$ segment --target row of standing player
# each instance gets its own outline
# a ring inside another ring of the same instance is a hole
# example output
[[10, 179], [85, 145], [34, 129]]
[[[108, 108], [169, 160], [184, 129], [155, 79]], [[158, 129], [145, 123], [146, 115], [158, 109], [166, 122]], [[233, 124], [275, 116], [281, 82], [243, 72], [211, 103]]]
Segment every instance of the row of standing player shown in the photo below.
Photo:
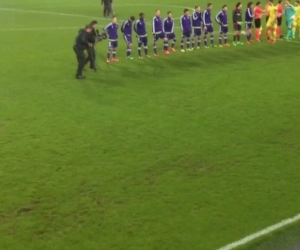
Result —
[[[201, 47], [201, 38], [203, 29], [203, 40], [205, 48], [209, 48], [208, 41], [208, 34], [211, 47], [217, 47], [214, 43], [214, 35], [213, 20], [211, 15], [212, 5], [210, 2], [202, 13], [199, 6], [196, 6], [192, 16], [189, 15], [189, 10], [184, 8], [184, 13], [180, 18], [180, 26], [182, 34], [181, 39], [181, 52], [193, 50]], [[175, 51], [176, 36], [175, 33], [175, 22], [170, 11], [167, 14], [167, 18], [161, 20], [160, 10], [156, 10], [152, 23], [153, 45], [154, 55], [158, 57], [157, 46], [158, 39], [163, 39], [163, 50], [164, 54], [170, 54], [169, 49], [169, 41], [172, 40], [171, 51]], [[134, 58], [131, 56], [132, 50], [132, 31], [134, 30], [137, 36], [138, 52], [139, 57], [142, 58], [142, 45], [144, 48], [145, 56], [150, 57], [148, 53], [148, 40], [146, 28], [145, 13], [140, 13], [139, 18], [136, 22], [133, 16], [122, 23], [121, 30], [125, 41], [127, 45], [126, 56], [129, 60]], [[255, 36], [256, 40], [260, 42], [261, 24], [261, 18], [263, 14], [269, 15], [269, 12], [261, 9], [260, 2], [256, 3], [255, 9], [253, 2], [248, 2], [245, 14], [245, 27], [247, 34], [247, 43], [251, 44], [253, 21], [256, 29]], [[109, 43], [107, 57], [107, 62], [118, 61], [117, 57], [118, 37], [118, 28], [117, 19], [115, 16], [110, 23], [103, 29], [108, 35], [108, 39]], [[227, 35], [229, 30], [228, 23], [227, 6], [223, 5], [221, 11], [216, 15], [215, 19], [219, 26], [219, 47], [230, 46]], [[238, 2], [233, 12], [233, 27], [234, 31], [233, 42], [234, 46], [244, 44], [240, 41], [242, 30], [243, 19], [242, 16], [242, 3]], [[268, 0], [268, 4], [272, 4], [272, 0]]]
[[[214, 43], [213, 35], [214, 33], [211, 14], [212, 4], [208, 4], [206, 10], [201, 14], [200, 6], [196, 6], [191, 18], [188, 9], [184, 9], [184, 13], [180, 18], [180, 25], [182, 33], [181, 42], [181, 51], [184, 52], [184, 41], [186, 44], [186, 50], [190, 51], [194, 49], [197, 37], [197, 48], [200, 48], [201, 44], [201, 32], [204, 28], [204, 44], [205, 48], [209, 48], [207, 39], [207, 35], [210, 34], [211, 47], [217, 47]], [[138, 41], [138, 52], [139, 58], [142, 58], [142, 46], [144, 47], [145, 57], [151, 57], [148, 53], [148, 40], [146, 28], [145, 14], [140, 12], [139, 18], [136, 22], [133, 16], [122, 23], [121, 30], [127, 45], [126, 56], [129, 60], [134, 58], [131, 56], [132, 48], [132, 31], [135, 31]], [[175, 32], [175, 22], [172, 16], [172, 12], [167, 12], [167, 17], [162, 21], [160, 14], [160, 10], [156, 10], [155, 15], [153, 18], [152, 27], [154, 56], [158, 56], [157, 47], [157, 41], [161, 38], [164, 42], [163, 54], [170, 54], [169, 49], [169, 41], [172, 40], [171, 51], [175, 52], [176, 37]], [[118, 44], [118, 28], [117, 19], [115, 16], [110, 23], [103, 29], [108, 35], [108, 39], [109, 43], [107, 57], [107, 62], [118, 61], [116, 57]], [[220, 25], [220, 31], [224, 36], [223, 38], [225, 46], [229, 46], [227, 39], [228, 28], [227, 17], [227, 6], [223, 6], [219, 16], [222, 20], [220, 24], [220, 18], [216, 18]], [[240, 36], [241, 30], [238, 25], [236, 33]], [[223, 46], [221, 40], [219, 46]], [[221, 13], [225, 14], [221, 17]]]

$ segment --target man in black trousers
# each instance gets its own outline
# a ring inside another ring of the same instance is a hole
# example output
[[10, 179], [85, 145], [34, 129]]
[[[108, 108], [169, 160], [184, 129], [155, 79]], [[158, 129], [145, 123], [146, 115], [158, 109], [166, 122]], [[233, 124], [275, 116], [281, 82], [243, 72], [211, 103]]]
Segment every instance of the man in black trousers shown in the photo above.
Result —
[[95, 70], [96, 64], [95, 66], [96, 54], [95, 47], [97, 34], [98, 30], [97, 29], [98, 22], [95, 20], [93, 20], [90, 24], [90, 25], [92, 28], [92, 30], [88, 39], [88, 42], [94, 45], [88, 49], [88, 54], [90, 59], [90, 68]]
[[102, 0], [102, 2], [101, 2], [104, 7], [103, 10], [103, 15], [106, 19], [107, 18], [112, 14], [112, 0]]
[[93, 29], [92, 25], [87, 25], [85, 29], [80, 30], [76, 37], [74, 45], [73, 44], [73, 49], [75, 53], [77, 58], [78, 64], [77, 72], [75, 77], [78, 79], [85, 79], [85, 78], [82, 73], [84, 66], [91, 60], [90, 56], [86, 57], [84, 52], [90, 48], [94, 46], [95, 45], [89, 42], [89, 38]]

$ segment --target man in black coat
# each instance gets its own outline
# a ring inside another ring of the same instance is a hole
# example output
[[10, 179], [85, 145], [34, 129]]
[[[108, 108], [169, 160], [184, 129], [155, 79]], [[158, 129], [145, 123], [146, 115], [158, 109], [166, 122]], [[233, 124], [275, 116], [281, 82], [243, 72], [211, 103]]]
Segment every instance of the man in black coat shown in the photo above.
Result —
[[89, 25], [85, 29], [81, 29], [77, 35], [73, 47], [74, 52], [75, 52], [78, 64], [76, 75], [75, 77], [78, 79], [83, 79], [85, 78], [82, 73], [84, 67], [90, 60], [90, 56], [86, 57], [85, 54], [85, 50], [94, 46], [94, 44], [89, 42], [89, 38], [90, 38], [93, 27]]

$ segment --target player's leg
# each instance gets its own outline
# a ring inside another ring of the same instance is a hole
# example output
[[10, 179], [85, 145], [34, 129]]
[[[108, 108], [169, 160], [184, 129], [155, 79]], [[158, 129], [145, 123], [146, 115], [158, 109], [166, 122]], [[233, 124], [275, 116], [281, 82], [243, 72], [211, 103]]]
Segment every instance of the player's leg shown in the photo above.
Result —
[[219, 46], [222, 47], [224, 46], [222, 44], [223, 40], [223, 32], [222, 27], [220, 24], [219, 33]]
[[292, 38], [293, 34], [292, 28], [293, 22], [290, 20], [288, 20], [287, 23], [287, 30], [288, 28], [287, 32], [286, 39], [288, 39]]
[[247, 38], [247, 42], [248, 44], [252, 44], [251, 37], [252, 39], [252, 24], [250, 23], [251, 24], [246, 24]]
[[112, 48], [112, 61], [116, 62], [120, 61], [117, 59], [117, 53], [118, 41], [114, 41], [112, 45], [113, 45]]
[[159, 38], [158, 35], [154, 34], [153, 37], [153, 47], [154, 55], [157, 56], [158, 56], [157, 49], [157, 42]]
[[191, 47], [194, 48], [195, 44], [196, 34], [195, 32], [195, 28], [192, 28], [192, 34], [191, 43]]
[[181, 41], [180, 45], [181, 49], [181, 52], [185, 52], [184, 47], [184, 42], [186, 38], [186, 37], [185, 33], [182, 33]]
[[277, 20], [277, 27], [276, 31], [277, 35], [276, 34], [277, 38], [282, 38], [281, 31], [282, 17], [278, 17]]
[[171, 34], [173, 35], [169, 37], [169, 40], [172, 39], [172, 41], [171, 49], [174, 53], [176, 51], [175, 46], [177, 40], [175, 34]]
[[214, 44], [214, 33], [213, 26], [211, 25], [209, 26], [210, 38], [210, 42], [212, 47], [216, 47]]
[[111, 59], [112, 49], [112, 42], [110, 41], [109, 40], [108, 45], [107, 58], [106, 62], [109, 63], [110, 63]]
[[230, 45], [228, 42], [228, 28], [226, 28], [223, 32], [224, 46], [225, 46], [229, 47]]
[[193, 50], [190, 48], [191, 44], [191, 32], [190, 32], [186, 34], [186, 42], [187, 50], [189, 51]]
[[203, 37], [204, 43], [204, 47], [206, 48], [210, 48], [208, 46], [207, 39], [208, 31], [207, 30], [207, 26], [204, 31], [204, 39]]
[[126, 58], [129, 59], [133, 59], [131, 56], [132, 42], [131, 44], [132, 40], [131, 42], [131, 37], [127, 37], [127, 36], [123, 34], [123, 37], [126, 43]]
[[142, 48], [142, 38], [139, 37], [138, 40], [138, 46], [137, 51], [138, 49], [138, 54], [139, 58], [142, 58], [141, 52]]
[[254, 23], [255, 25], [255, 39], [256, 41], [260, 41], [261, 24], [260, 19], [255, 19]]
[[148, 54], [148, 38], [146, 37], [143, 38], [144, 52], [146, 57], [150, 57]]
[[237, 27], [237, 35], [236, 36], [237, 40], [237, 44], [239, 45], [243, 45], [244, 44], [240, 41], [241, 39], [241, 35], [242, 27], [243, 26], [239, 25]]
[[200, 49], [201, 47], [201, 29], [199, 29], [199, 32], [197, 38], [197, 49]]
[[168, 39], [165, 33], [163, 33], [162, 37], [163, 37], [164, 51], [165, 54], [169, 54], [168, 47]]
[[277, 39], [277, 29], [278, 27], [276, 23], [275, 22], [273, 29], [272, 35], [273, 39], [274, 44], [275, 43]]
[[297, 25], [297, 21], [296, 20], [293, 22], [292, 33], [293, 38], [295, 38], [296, 29]]
[[269, 33], [268, 26], [270, 26], [269, 22], [269, 18], [267, 15], [266, 20], [266, 29], [265, 34], [267, 39], [269, 40], [269, 36], [268, 35]]
[[233, 29], [234, 29], [233, 38], [233, 45], [236, 46], [237, 44], [237, 25], [234, 24]]

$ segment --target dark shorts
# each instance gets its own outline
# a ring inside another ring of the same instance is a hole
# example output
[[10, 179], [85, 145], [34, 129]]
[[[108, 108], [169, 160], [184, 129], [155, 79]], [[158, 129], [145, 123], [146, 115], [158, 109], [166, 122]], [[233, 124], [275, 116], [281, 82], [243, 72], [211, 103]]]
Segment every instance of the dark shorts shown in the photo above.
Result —
[[239, 24], [234, 24], [234, 28], [233, 26], [234, 30], [235, 31], [242, 31], [242, 26]]
[[193, 36], [201, 36], [201, 28], [193, 28]]
[[278, 17], [277, 20], [277, 25], [280, 26], [281, 26], [282, 22], [282, 17]]
[[176, 35], [175, 37], [175, 33], [169, 33], [171, 34], [167, 34], [167, 39], [170, 40], [175, 39]]
[[146, 37], [138, 37], [138, 43], [143, 44], [145, 46], [149, 45], [148, 44], [148, 38]]
[[252, 29], [252, 23], [245, 23], [245, 29], [247, 30]]
[[165, 33], [164, 32], [160, 32], [162, 33], [156, 34], [153, 35], [154, 41], [158, 41], [160, 39], [165, 39], [166, 37]]
[[130, 35], [123, 34], [123, 37], [126, 43], [128, 44], [132, 44], [132, 36]]
[[213, 25], [207, 25], [205, 30], [205, 34], [209, 33], [213, 33], [214, 32]]
[[255, 24], [255, 28], [258, 28], [256, 29], [261, 28], [261, 19], [255, 19], [254, 24]]
[[184, 31], [186, 32], [182, 32], [182, 38], [190, 38], [191, 36], [191, 31]]
[[220, 25], [220, 27], [219, 32], [224, 34], [228, 33], [228, 26], [224, 26]]
[[118, 46], [118, 41], [109, 41], [108, 46], [110, 48], [117, 48]]

